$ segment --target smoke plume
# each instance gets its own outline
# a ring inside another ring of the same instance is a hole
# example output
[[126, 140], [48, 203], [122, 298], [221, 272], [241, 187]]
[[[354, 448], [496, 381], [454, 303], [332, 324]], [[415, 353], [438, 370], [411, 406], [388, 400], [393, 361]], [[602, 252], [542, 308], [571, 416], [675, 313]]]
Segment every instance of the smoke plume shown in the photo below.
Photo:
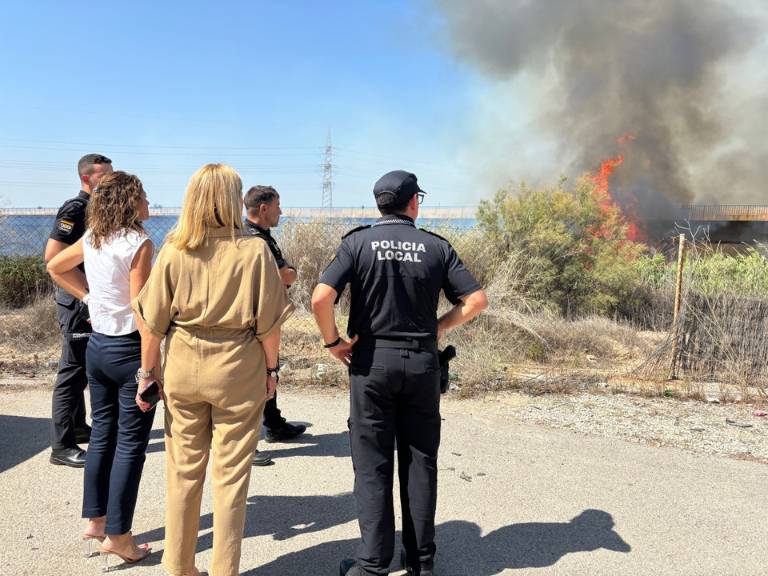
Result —
[[707, 0], [437, 0], [446, 19], [450, 41], [458, 57], [480, 72], [484, 80], [501, 87], [487, 105], [484, 114], [498, 115], [501, 120], [474, 141], [476, 157], [494, 150], [510, 157], [504, 180], [530, 178], [519, 162], [525, 142], [502, 134], [510, 105], [502, 100], [510, 86], [530, 93], [526, 102], [536, 110], [523, 110], [536, 120], [525, 128], [554, 143], [548, 159], [546, 146], [532, 163], [547, 165], [552, 182], [561, 171], [571, 176], [597, 168], [602, 160], [623, 152], [625, 159], [610, 183], [616, 198], [627, 208], [647, 217], [669, 216], [669, 211], [691, 201], [724, 203], [767, 202], [768, 148], [764, 127], [768, 116], [765, 22], [758, 6], [752, 13], [736, 11], [750, 4]]

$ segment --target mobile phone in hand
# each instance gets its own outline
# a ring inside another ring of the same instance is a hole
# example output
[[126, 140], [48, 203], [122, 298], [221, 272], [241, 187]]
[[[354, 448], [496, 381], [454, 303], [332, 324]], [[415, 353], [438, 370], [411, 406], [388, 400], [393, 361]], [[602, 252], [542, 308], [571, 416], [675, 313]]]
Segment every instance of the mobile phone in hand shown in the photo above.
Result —
[[149, 404], [152, 408], [159, 402], [160, 398], [160, 390], [159, 383], [154, 379], [139, 395], [141, 400]]

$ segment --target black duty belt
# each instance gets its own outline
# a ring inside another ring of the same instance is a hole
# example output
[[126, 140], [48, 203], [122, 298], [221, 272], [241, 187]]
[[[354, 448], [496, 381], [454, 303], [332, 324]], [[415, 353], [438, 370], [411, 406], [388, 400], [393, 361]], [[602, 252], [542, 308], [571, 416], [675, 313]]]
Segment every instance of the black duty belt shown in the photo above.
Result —
[[432, 338], [421, 339], [417, 338], [403, 338], [399, 339], [391, 338], [384, 338], [362, 337], [358, 340], [355, 346], [362, 348], [388, 348], [399, 349], [422, 350], [427, 350], [436, 348], [436, 340]]

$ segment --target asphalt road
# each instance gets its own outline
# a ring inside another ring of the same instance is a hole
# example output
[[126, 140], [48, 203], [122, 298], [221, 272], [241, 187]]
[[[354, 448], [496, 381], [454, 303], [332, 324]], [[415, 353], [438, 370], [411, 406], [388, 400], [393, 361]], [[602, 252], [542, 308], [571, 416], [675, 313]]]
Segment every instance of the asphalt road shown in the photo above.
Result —
[[[444, 402], [437, 529], [437, 573], [443, 576], [486, 576], [498, 574], [567, 575], [755, 576], [768, 574], [768, 465], [695, 454], [671, 448], [656, 448], [522, 424], [499, 403], [490, 411], [486, 402], [449, 400]], [[352, 489], [353, 476], [346, 433], [347, 397], [343, 392], [326, 393], [289, 388], [280, 395], [281, 409], [290, 419], [309, 423], [308, 433], [297, 442], [261, 446], [275, 457], [275, 466], [252, 469], [241, 573], [248, 576], [337, 575], [339, 559], [353, 554], [358, 536]], [[48, 464], [50, 393], [43, 389], [0, 393], [0, 574], [6, 576], [99, 574], [100, 558], [82, 558], [80, 507], [83, 471]], [[152, 435], [133, 529], [139, 541], [151, 543], [155, 553], [140, 565], [119, 567], [124, 576], [165, 574], [159, 563], [162, 548], [164, 488], [162, 422], [159, 412]], [[201, 570], [207, 566], [212, 539], [210, 491], [204, 497], [197, 561]]]

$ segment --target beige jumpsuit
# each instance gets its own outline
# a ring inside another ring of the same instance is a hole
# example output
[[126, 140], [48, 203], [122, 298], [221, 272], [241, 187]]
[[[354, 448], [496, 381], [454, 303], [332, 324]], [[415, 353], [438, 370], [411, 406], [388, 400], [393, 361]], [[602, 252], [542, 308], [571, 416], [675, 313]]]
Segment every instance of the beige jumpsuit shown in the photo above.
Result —
[[210, 576], [234, 576], [238, 574], [252, 454], [255, 448], [266, 396], [266, 363], [261, 341], [289, 317], [293, 309], [279, 275], [275, 261], [264, 241], [256, 237], [239, 235], [233, 242], [230, 230], [212, 229], [204, 245], [196, 251], [180, 251], [168, 243], [163, 247], [147, 282], [133, 306], [153, 333], [166, 336], [163, 376], [165, 396], [166, 506], [165, 548], [162, 563], [169, 574], [180, 574], [194, 566], [202, 491], [210, 450], [212, 455], [213, 525], [213, 550]]

